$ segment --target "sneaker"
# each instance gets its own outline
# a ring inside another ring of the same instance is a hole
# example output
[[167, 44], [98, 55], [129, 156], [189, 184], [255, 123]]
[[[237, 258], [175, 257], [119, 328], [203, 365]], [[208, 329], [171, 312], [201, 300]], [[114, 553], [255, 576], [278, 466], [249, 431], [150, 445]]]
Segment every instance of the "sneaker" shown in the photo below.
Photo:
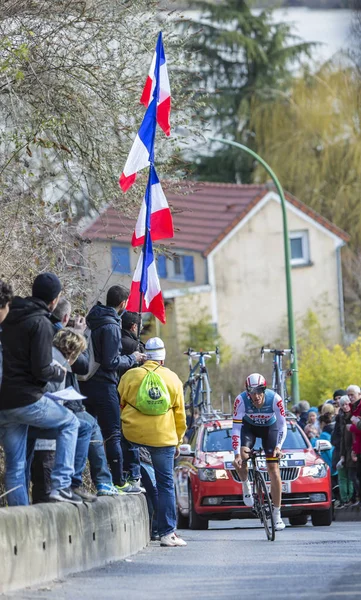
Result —
[[126, 493], [127, 494], [139, 494], [141, 493], [141, 489], [139, 487], [135, 486], [132, 485], [126, 482], [123, 486], [119, 486], [117, 485], [115, 486], [119, 494], [119, 492], [122, 494]]
[[131, 480], [133, 479], [128, 479], [127, 482], [129, 484], [132, 486], [140, 489], [142, 493], [146, 493], [146, 489], [141, 485], [141, 480], [139, 479]]
[[160, 541], [160, 537], [158, 533], [152, 533], [151, 536], [151, 541]]
[[278, 531], [284, 530], [286, 526], [281, 517], [280, 511], [275, 511], [274, 509], [273, 514], [273, 515], [275, 526], [275, 530]]
[[71, 488], [74, 494], [75, 494], [80, 497], [83, 501], [92, 503], [96, 501], [97, 500], [97, 496], [86, 491], [86, 489], [82, 486], [80, 487], [73, 487]]
[[49, 495], [50, 501], [55, 502], [67, 502], [75, 504], [82, 504], [83, 501], [81, 497], [74, 493], [71, 488], [64, 488], [62, 489], [56, 489], [51, 491]]
[[112, 484], [107, 484], [103, 483], [98, 485], [97, 486], [97, 496], [115, 496], [120, 495], [118, 491], [114, 485]]
[[252, 488], [250, 483], [249, 480], [245, 480], [247, 481], [242, 481], [243, 499], [244, 504], [249, 507], [253, 507], [254, 503]]
[[181, 546], [185, 546], [188, 544], [174, 532], [171, 533], [160, 537], [160, 545], [163, 546], [172, 547]]

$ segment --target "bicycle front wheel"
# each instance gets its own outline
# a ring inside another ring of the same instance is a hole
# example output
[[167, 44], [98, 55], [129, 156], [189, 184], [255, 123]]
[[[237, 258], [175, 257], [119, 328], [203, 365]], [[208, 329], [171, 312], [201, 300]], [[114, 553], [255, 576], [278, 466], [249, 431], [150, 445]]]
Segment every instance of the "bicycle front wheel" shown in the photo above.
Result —
[[266, 535], [269, 541], [275, 541], [275, 524], [274, 522], [272, 505], [266, 484], [262, 475], [261, 472], [256, 470], [255, 473], [255, 487], [259, 502], [260, 516], [261, 521], [265, 529]]

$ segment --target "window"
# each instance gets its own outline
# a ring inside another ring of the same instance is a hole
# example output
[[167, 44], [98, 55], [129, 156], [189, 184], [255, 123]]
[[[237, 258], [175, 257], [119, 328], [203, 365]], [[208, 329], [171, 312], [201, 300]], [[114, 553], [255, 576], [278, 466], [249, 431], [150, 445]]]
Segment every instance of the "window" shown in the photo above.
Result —
[[185, 255], [177, 255], [172, 259], [168, 259], [162, 255], [158, 257], [157, 265], [159, 277], [173, 280], [188, 281], [195, 281], [194, 272], [194, 261], [193, 256]]
[[112, 268], [113, 272], [125, 274], [130, 274], [131, 271], [130, 266], [130, 261], [129, 248], [123, 247], [112, 246], [111, 251], [112, 264]]
[[310, 264], [309, 239], [308, 235], [308, 230], [290, 232], [291, 261], [291, 265], [293, 266]]

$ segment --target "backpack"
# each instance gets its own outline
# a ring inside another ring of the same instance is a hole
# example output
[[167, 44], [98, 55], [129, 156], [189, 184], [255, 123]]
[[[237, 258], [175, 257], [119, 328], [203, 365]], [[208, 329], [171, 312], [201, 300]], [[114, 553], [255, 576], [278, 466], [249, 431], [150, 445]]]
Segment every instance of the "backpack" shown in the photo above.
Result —
[[171, 407], [171, 401], [169, 392], [165, 383], [160, 374], [155, 372], [158, 367], [152, 371], [147, 369], [146, 367], [140, 367], [145, 369], [147, 373], [143, 379], [137, 392], [135, 408], [142, 413], [146, 415], [155, 416], [166, 414]]
[[95, 359], [94, 349], [92, 340], [91, 329], [87, 326], [83, 334], [86, 339], [89, 356], [89, 361], [88, 372], [83, 375], [77, 375], [77, 379], [80, 381], [86, 381], [90, 379], [96, 372], [100, 366], [100, 363], [96, 362]]

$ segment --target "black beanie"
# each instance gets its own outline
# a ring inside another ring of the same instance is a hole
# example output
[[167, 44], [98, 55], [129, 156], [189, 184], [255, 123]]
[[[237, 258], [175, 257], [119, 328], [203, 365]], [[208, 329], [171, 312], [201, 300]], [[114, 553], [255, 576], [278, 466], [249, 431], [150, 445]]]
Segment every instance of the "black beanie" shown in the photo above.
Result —
[[347, 394], [348, 393], [344, 390], [342, 389], [338, 389], [334, 391], [333, 395], [333, 399], [334, 399], [338, 396], [343, 396]]
[[58, 277], [54, 273], [46, 272], [41, 274], [36, 277], [33, 283], [32, 290], [32, 296], [42, 300], [47, 304], [53, 301], [59, 294], [62, 288], [61, 283]]

